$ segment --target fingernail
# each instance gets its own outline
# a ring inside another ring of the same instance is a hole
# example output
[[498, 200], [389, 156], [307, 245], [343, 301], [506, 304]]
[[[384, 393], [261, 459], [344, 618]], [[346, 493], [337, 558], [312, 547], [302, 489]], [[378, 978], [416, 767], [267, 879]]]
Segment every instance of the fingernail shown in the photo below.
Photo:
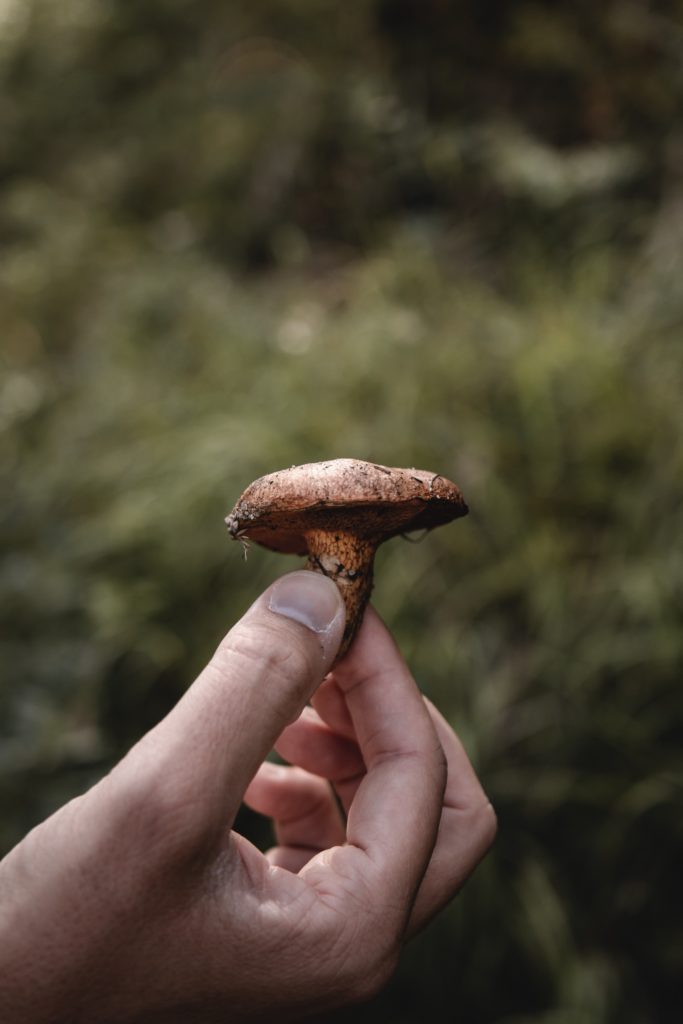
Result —
[[271, 611], [296, 621], [318, 634], [328, 633], [338, 620], [345, 616], [344, 604], [336, 586], [330, 579], [314, 571], [301, 570], [288, 574], [277, 581], [271, 586], [267, 605]]

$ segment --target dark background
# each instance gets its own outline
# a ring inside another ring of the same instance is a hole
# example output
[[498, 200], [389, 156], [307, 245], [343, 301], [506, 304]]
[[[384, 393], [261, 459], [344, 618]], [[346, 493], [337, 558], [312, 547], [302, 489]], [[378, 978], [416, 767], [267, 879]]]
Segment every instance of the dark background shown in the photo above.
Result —
[[[673, 1024], [680, 1020], [683, 943], [680, 926], [683, 628], [682, 478], [683, 6], [680, 2], [495, 2], [139, 0], [129, 4], [91, 0], [0, 0], [0, 844], [5, 851], [33, 824], [94, 781], [177, 700], [231, 622], [275, 575], [297, 564], [254, 548], [246, 566], [222, 519], [253, 477], [295, 463], [344, 455], [435, 470], [459, 482], [472, 515], [412, 546], [395, 540], [380, 553], [374, 603], [395, 631], [421, 685], [457, 727], [499, 813], [497, 846], [452, 907], [412, 944], [390, 989], [349, 1021], [459, 1021], [468, 1024]], [[262, 822], [244, 814], [246, 832], [267, 842]]]

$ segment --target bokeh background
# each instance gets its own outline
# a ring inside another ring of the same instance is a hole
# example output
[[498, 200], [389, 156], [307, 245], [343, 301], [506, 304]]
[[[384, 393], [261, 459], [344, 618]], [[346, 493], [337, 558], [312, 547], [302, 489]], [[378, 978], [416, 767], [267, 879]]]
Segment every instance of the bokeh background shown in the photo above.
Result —
[[[580, 0], [565, 4], [527, 0], [230, 0], [0, 0], [0, 846], [6, 851], [33, 824], [102, 775], [180, 696], [227, 627], [274, 576], [298, 563], [229, 543], [222, 518], [253, 477], [294, 463], [343, 456], [433, 469], [459, 482], [472, 515], [412, 546], [396, 539], [380, 553], [374, 603], [395, 631], [421, 685], [457, 727], [499, 813], [497, 846], [452, 907], [411, 945], [391, 986], [372, 1004], [338, 1020], [483, 1024], [672, 1024], [681, 1020], [683, 568], [681, 516], [683, 501], [683, 5], [677, 0]], [[244, 812], [242, 826], [265, 842], [263, 822]]]

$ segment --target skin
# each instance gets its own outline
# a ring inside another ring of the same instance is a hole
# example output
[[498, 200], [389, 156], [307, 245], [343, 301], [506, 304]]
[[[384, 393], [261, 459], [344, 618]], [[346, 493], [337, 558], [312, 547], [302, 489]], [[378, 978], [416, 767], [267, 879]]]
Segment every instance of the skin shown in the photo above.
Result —
[[[137, 744], [105, 779], [37, 827], [0, 864], [0, 1019], [6, 1024], [183, 1024], [299, 1018], [373, 996], [389, 979], [406, 938], [424, 926], [454, 895], [494, 840], [495, 816], [459, 741], [441, 715], [422, 697], [391, 636], [371, 608], [350, 653], [318, 685], [333, 662], [344, 630], [344, 608], [333, 582], [312, 573], [294, 573], [270, 587], [223, 640], [214, 657], [172, 712]], [[231, 828], [242, 800], [274, 820], [277, 845], [264, 855]], [[289, 764], [282, 767], [263, 760], [274, 745]], [[300, 584], [301, 575], [319, 582]]]

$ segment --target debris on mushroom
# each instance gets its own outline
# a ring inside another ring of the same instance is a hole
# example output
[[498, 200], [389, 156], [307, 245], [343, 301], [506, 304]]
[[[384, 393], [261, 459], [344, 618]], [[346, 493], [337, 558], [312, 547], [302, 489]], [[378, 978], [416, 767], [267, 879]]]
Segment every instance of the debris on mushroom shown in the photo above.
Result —
[[418, 530], [428, 530], [468, 514], [467, 506], [457, 486], [443, 476], [422, 470], [392, 468], [352, 459], [337, 460], [295, 466], [257, 479], [245, 491], [226, 520], [231, 537], [242, 542], [252, 541], [270, 550], [308, 556], [305, 568], [322, 573], [334, 580], [344, 599], [347, 616], [346, 626], [338, 658], [344, 654], [353, 640], [372, 590], [374, 556], [379, 545], [388, 538]]

